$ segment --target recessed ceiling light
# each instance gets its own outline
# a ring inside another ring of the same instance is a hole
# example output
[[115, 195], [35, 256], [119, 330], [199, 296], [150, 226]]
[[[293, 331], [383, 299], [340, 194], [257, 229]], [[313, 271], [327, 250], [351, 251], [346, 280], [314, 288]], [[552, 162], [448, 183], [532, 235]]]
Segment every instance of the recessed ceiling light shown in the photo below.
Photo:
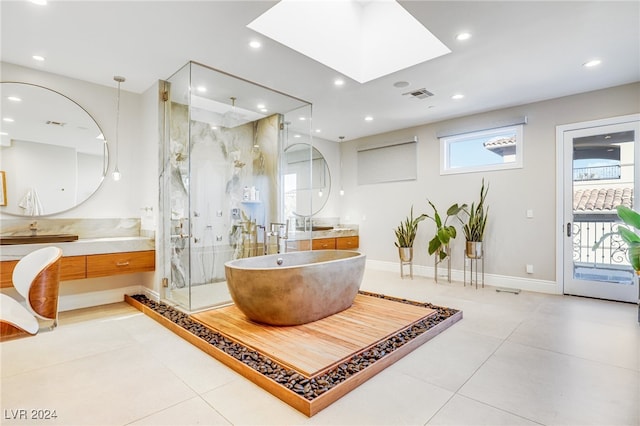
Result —
[[366, 121], [373, 121], [373, 117], [371, 116], [367, 116], [363, 119]]
[[198, 86], [196, 89], [197, 91], [201, 93], [205, 93], [207, 90], [208, 89], [204, 86]]
[[42, 6], [47, 5], [47, 0], [30, 0], [32, 4], [40, 5]]
[[250, 40], [249, 46], [254, 49], [257, 49], [261, 47], [261, 42], [256, 40], [252, 40], [251, 42]]
[[32, 58], [37, 61], [41, 61], [40, 62], [45, 60], [46, 59], [42, 56], [38, 55], [33, 55]]
[[456, 35], [456, 39], [459, 41], [462, 41], [467, 40], [471, 38], [471, 34], [467, 32], [463, 32]]
[[7, 99], [14, 102], [20, 102], [22, 99], [18, 97], [14, 96], [9, 96]]
[[456, 94], [451, 97], [454, 100], [458, 100], [464, 98], [464, 95], [462, 94]]
[[345, 82], [344, 80], [340, 78], [336, 78], [334, 81], [334, 85], [337, 86], [342, 86], [346, 83]]
[[601, 60], [597, 59], [593, 59], [583, 64], [584, 67], [594, 67], [601, 64]]
[[2, 136], [6, 136], [9, 134], [6, 132], [0, 132], [0, 135]]
[[294, 138], [299, 138], [302, 136], [300, 134], [296, 134], [295, 133]]
[[315, 129], [316, 134], [317, 133], [321, 133], [321, 129]]
[[260, 110], [262, 110], [266, 108], [267, 107], [263, 104], [257, 104], [257, 108]]
[[299, 119], [301, 121], [305, 121], [306, 119], [306, 117], [302, 116], [300, 116]]
[[14, 122], [15, 120], [13, 118], [5, 117], [4, 116], [3, 121], [8, 122]]

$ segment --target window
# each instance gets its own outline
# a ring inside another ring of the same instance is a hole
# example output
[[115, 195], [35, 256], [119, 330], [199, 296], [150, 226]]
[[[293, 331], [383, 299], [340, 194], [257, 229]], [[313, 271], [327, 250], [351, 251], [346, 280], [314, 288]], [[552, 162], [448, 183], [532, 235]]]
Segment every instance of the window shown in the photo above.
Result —
[[573, 181], [616, 180], [633, 181], [633, 159], [634, 131], [622, 131], [607, 134], [574, 138], [573, 157]]
[[512, 126], [459, 134], [440, 138], [441, 150], [441, 174], [449, 174], [518, 168], [522, 168], [522, 161], [523, 125]]

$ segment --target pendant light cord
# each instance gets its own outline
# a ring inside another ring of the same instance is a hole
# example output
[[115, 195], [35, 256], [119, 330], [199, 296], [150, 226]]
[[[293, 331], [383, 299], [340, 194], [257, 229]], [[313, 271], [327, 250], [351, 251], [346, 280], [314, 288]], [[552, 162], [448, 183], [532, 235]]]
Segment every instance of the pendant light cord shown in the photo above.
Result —
[[117, 96], [116, 118], [115, 141], [115, 166], [114, 170], [113, 175], [114, 180], [120, 180], [120, 173], [118, 168], [119, 158], [119, 127], [120, 105], [121, 83], [125, 81], [125, 78], [120, 76], [114, 76], [114, 80], [118, 83]]

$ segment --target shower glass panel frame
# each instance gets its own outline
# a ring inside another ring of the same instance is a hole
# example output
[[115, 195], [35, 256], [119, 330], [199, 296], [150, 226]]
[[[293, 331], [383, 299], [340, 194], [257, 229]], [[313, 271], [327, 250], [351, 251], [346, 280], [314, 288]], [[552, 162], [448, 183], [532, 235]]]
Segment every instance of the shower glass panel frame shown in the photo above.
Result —
[[[233, 259], [286, 252], [289, 240], [311, 240], [311, 232], [296, 232], [293, 224], [289, 227], [284, 216], [281, 171], [284, 148], [292, 143], [286, 139], [301, 135], [311, 140], [312, 107], [310, 103], [195, 62], [189, 62], [165, 81], [163, 97], [164, 135], [161, 151], [160, 196], [162, 230], [159, 246], [165, 284], [163, 298], [191, 312], [232, 303], [226, 284], [224, 263]], [[296, 123], [285, 127], [284, 122]]]

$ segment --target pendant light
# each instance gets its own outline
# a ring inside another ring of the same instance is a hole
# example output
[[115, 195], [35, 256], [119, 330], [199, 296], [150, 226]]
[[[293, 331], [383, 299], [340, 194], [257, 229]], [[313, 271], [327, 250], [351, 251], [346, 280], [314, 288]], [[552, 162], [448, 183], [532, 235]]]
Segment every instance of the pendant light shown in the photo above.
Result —
[[[342, 149], [341, 147], [340, 162], [340, 190], [339, 192], [340, 196], [344, 196], [344, 191], [342, 181], [343, 183], [343, 178], [342, 174], [343, 172], [342, 153]], [[341, 144], [344, 140], [345, 136], [339, 136], [339, 137]]]
[[119, 76], [114, 76], [114, 80], [118, 83], [117, 96], [116, 122], [115, 137], [115, 167], [113, 172], [112, 177], [114, 181], [119, 181], [121, 177], [121, 174], [118, 167], [119, 151], [119, 127], [120, 105], [120, 94], [121, 90], [120, 87], [121, 83], [125, 81], [125, 77]]

